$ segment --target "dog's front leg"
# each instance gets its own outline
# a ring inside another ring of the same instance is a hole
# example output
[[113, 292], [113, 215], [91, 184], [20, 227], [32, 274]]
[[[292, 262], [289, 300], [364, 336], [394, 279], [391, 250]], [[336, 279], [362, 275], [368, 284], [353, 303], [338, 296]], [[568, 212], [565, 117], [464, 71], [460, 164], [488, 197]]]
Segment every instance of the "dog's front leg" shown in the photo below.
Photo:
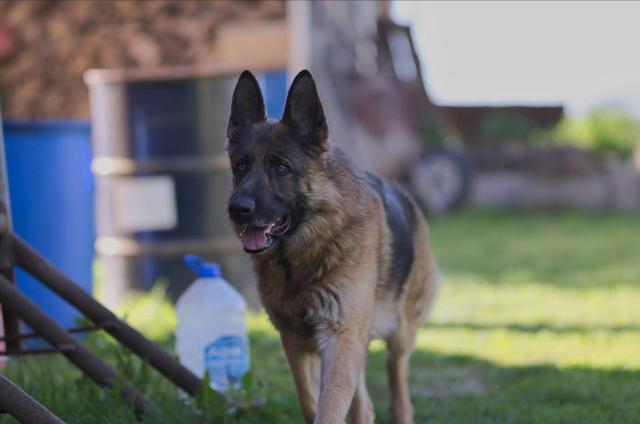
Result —
[[281, 332], [281, 338], [282, 344], [292, 373], [299, 401], [303, 414], [306, 423], [311, 424], [315, 419], [318, 394], [320, 384], [319, 379], [319, 369], [320, 367], [318, 355], [309, 351], [309, 344], [295, 336], [287, 333]]
[[324, 345], [321, 354], [321, 381], [320, 396], [316, 418], [314, 422], [318, 424], [340, 424], [344, 422], [361, 375], [364, 371], [367, 353], [368, 337], [367, 331], [363, 328], [346, 328], [330, 336]]

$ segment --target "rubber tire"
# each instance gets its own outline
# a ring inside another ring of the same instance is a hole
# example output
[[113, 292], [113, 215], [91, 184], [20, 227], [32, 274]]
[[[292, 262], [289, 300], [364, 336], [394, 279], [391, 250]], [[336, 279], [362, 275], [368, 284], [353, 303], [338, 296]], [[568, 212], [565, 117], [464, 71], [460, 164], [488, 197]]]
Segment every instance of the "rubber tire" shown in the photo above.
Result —
[[408, 178], [410, 190], [418, 202], [426, 211], [430, 215], [437, 215], [445, 213], [462, 205], [467, 198], [471, 187], [473, 171], [472, 162], [469, 156], [463, 153], [448, 151], [435, 151], [428, 154], [418, 162], [409, 173]]

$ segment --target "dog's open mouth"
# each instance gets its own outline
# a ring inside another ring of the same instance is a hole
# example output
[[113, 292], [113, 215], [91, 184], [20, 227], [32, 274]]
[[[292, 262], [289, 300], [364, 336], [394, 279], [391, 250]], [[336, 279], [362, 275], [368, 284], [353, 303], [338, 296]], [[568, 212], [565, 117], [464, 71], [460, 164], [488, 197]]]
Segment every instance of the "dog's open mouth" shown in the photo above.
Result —
[[288, 230], [290, 223], [290, 215], [285, 214], [276, 221], [268, 225], [264, 226], [244, 225], [238, 235], [246, 252], [253, 254], [263, 253], [273, 245], [275, 240], [278, 236], [283, 235]]

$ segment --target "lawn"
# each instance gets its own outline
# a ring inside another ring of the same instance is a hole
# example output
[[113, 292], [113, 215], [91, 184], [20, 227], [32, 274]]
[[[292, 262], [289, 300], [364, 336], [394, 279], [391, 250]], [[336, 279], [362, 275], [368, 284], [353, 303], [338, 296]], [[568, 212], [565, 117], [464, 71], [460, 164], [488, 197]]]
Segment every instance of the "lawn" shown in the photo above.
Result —
[[[411, 386], [417, 423], [640, 423], [640, 216], [607, 214], [587, 215], [570, 212], [525, 214], [481, 211], [468, 211], [432, 222], [433, 244], [446, 280], [432, 316], [420, 332], [417, 349], [412, 358]], [[92, 335], [87, 344], [101, 352], [155, 402], [160, 411], [147, 422], [301, 422], [292, 383], [276, 334], [263, 314], [250, 317], [254, 390], [267, 399], [264, 407], [250, 410], [230, 410], [219, 405], [200, 406], [181, 395], [136, 359], [120, 351], [107, 337]], [[5, 372], [67, 422], [125, 423], [134, 420], [131, 410], [110, 391], [98, 389], [59, 357], [12, 360]], [[129, 321], [167, 346], [171, 346], [175, 315], [158, 290], [149, 295], [135, 297], [127, 307]], [[388, 422], [383, 345], [372, 343], [367, 376], [379, 423]], [[5, 416], [0, 423], [11, 422]]]

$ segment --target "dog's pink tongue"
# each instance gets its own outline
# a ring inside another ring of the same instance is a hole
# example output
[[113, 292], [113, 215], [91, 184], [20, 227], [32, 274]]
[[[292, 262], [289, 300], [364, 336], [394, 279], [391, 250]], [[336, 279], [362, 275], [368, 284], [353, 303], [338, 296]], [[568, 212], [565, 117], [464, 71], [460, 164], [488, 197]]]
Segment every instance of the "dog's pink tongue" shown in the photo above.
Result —
[[252, 251], [260, 250], [267, 246], [268, 238], [267, 236], [270, 228], [264, 228], [248, 227], [239, 235], [242, 243], [245, 249]]

